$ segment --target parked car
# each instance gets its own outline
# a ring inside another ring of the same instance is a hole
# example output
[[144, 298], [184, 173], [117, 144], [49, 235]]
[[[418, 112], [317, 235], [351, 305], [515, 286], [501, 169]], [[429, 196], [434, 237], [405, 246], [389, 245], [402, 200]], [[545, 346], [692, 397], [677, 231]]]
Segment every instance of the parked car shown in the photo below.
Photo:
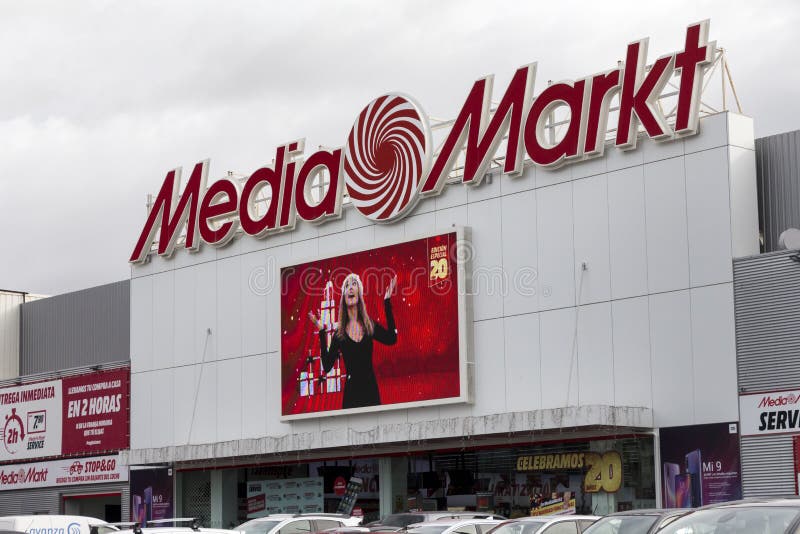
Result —
[[600, 519], [585, 530], [585, 534], [653, 534], [678, 519], [691, 512], [691, 509], [643, 509], [610, 514]]
[[357, 527], [363, 518], [357, 517], [352, 517], [339, 514], [320, 514], [273, 514], [250, 520], [234, 528], [237, 534], [307, 534], [311, 532], [319, 532], [325, 530], [348, 527]]
[[479, 518], [465, 519], [442, 519], [409, 525], [405, 531], [408, 534], [485, 534], [495, 526], [501, 522], [497, 519], [477, 519]]
[[793, 498], [781, 498], [777, 499], [755, 499], [704, 506], [674, 521], [659, 531], [659, 534], [794, 534], [800, 531], [800, 500]]
[[590, 526], [599, 519], [599, 516], [579, 515], [558, 515], [556, 516], [548, 516], [528, 517], [510, 520], [502, 522], [490, 530], [488, 534], [578, 534], [583, 532]]
[[28, 532], [32, 530], [47, 532], [62, 532], [66, 534], [106, 534], [118, 528], [102, 520], [94, 517], [67, 515], [17, 515], [0, 517], [0, 530], [6, 530]]
[[413, 524], [448, 519], [505, 519], [504, 517], [491, 514], [487, 512], [449, 512], [441, 511], [439, 512], [411, 512], [391, 514], [379, 521], [373, 522], [365, 525], [373, 531], [398, 531]]
[[[147, 522], [145, 527], [141, 527], [137, 522], [119, 523], [114, 524], [123, 528], [118, 532], [112, 534], [239, 534], [234, 531], [230, 530], [201, 527], [199, 521], [195, 518], [171, 518], [167, 519], [153, 520]], [[92, 534], [98, 534], [93, 531]]]

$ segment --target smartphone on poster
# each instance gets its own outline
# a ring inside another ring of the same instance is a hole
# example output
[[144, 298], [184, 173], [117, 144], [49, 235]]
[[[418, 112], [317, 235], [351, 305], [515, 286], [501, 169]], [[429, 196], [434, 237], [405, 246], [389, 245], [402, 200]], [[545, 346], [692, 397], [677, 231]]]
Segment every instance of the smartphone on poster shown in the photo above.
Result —
[[692, 479], [690, 474], [680, 474], [675, 477], [675, 500], [677, 508], [688, 508], [692, 507], [691, 499], [692, 485]]
[[697, 449], [686, 454], [685, 458], [686, 464], [686, 473], [690, 475], [692, 480], [692, 490], [691, 494], [692, 504], [693, 507], [698, 507], [703, 505], [702, 490], [703, 485], [702, 474], [702, 459], [700, 450]]
[[663, 483], [663, 506], [666, 508], [673, 508], [677, 507], [676, 500], [676, 494], [675, 479], [680, 473], [680, 466], [675, 463], [665, 462], [663, 465], [663, 473], [662, 477]]

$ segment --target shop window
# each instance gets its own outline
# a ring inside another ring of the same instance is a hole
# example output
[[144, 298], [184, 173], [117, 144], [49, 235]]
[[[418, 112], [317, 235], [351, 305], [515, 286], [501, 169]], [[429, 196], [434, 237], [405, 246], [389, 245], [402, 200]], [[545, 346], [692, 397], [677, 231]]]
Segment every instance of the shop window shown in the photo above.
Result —
[[279, 534], [307, 534], [312, 531], [310, 521], [306, 520], [298, 520], [291, 522], [280, 529]]
[[577, 522], [571, 521], [564, 521], [555, 524], [548, 527], [544, 530], [544, 534], [578, 534]]

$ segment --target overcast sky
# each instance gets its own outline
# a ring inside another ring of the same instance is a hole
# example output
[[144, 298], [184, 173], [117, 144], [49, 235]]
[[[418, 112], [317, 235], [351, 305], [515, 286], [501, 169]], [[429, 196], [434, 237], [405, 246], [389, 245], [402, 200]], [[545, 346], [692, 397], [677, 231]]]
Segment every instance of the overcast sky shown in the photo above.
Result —
[[745, 113], [755, 118], [756, 137], [800, 129], [797, 54], [800, 44], [800, 3], [796, 0], [761, 2], [714, 1], [546, 2], [435, 1], [293, 2], [198, 1], [50, 2], [1, 0], [0, 5], [0, 231], [2, 250], [0, 288], [53, 295], [130, 277], [127, 259], [144, 222], [146, 193], [157, 191], [167, 171], [181, 165], [186, 173], [200, 159], [211, 158], [210, 178], [232, 171], [247, 174], [271, 160], [276, 144], [305, 136], [308, 147], [342, 145], [357, 113], [372, 99], [390, 90], [413, 94], [430, 116], [454, 118], [473, 80], [494, 72], [496, 91], [501, 91], [517, 66], [538, 61], [536, 94], [548, 80], [574, 79], [616, 66], [628, 42], [650, 36], [650, 58], [681, 49], [686, 25], [710, 17], [710, 38], [727, 50], [730, 67]]

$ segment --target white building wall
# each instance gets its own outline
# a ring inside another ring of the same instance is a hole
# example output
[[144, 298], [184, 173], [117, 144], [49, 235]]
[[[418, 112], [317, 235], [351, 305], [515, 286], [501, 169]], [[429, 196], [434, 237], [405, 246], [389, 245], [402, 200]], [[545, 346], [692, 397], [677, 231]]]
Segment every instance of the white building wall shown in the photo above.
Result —
[[[656, 427], [737, 420], [737, 409], [731, 257], [758, 252], [752, 120], [724, 113], [703, 119], [699, 136], [662, 145], [641, 139], [637, 149], [625, 153], [609, 147], [604, 157], [553, 171], [530, 168], [519, 178], [497, 176], [476, 188], [450, 184], [441, 196], [421, 201], [411, 216], [396, 224], [375, 226], [348, 206], [340, 220], [317, 226], [300, 222], [296, 231], [260, 240], [242, 236], [220, 251], [205, 245], [197, 255], [179, 251], [170, 261], [157, 257], [132, 271], [131, 298], [132, 417], [131, 445], [134, 462], [173, 453], [137, 450], [228, 442], [227, 454], [243, 453], [255, 438], [287, 450], [350, 444], [361, 440], [396, 441], [401, 432], [445, 432], [434, 422], [447, 419], [457, 435], [468, 430], [489, 432], [511, 420], [511, 413], [564, 408], [568, 406], [645, 408], [640, 424]], [[454, 225], [470, 226], [474, 248], [473, 279], [474, 403], [288, 422], [280, 422], [280, 359], [278, 265], [394, 242]], [[497, 272], [508, 276], [509, 284], [496, 288]], [[519, 291], [518, 284], [526, 282], [530, 291]], [[577, 422], [585, 412], [573, 412]]]

